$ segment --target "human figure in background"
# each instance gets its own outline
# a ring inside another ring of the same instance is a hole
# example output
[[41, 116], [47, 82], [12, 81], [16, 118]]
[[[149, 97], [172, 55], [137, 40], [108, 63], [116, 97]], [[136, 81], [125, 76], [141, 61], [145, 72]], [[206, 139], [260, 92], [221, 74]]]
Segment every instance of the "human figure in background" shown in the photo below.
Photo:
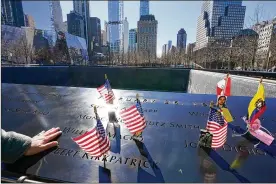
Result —
[[53, 140], [63, 133], [62, 132], [57, 126], [57, 128], [53, 128], [47, 131], [43, 131], [41, 132], [37, 135], [32, 138], [28, 136], [19, 133], [13, 132], [6, 132], [5, 130], [1, 129], [1, 146], [2, 150], [1, 152], [2, 158], [2, 162], [5, 163], [13, 163], [23, 156], [29, 156], [34, 155], [54, 147], [58, 146], [58, 142]]

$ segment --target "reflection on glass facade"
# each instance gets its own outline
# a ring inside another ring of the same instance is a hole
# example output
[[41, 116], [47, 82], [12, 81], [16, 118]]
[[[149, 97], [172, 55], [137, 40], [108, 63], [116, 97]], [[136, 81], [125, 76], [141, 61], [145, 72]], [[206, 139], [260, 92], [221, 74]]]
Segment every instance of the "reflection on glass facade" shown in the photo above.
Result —
[[[79, 61], [80, 60], [87, 60], [88, 56], [87, 50], [86, 39], [72, 35], [68, 33], [61, 32], [61, 31], [57, 32], [49, 30], [33, 29], [26, 27], [20, 28], [12, 26], [2, 25], [1, 28], [1, 35], [2, 43], [7, 43], [1, 45], [2, 49], [9, 48], [11, 52], [15, 51], [22, 50], [24, 45], [24, 40], [27, 40], [27, 43], [30, 45], [34, 52], [34, 56], [38, 57], [38, 62], [41, 62], [41, 60], [46, 59], [54, 60], [57, 64], [60, 62], [70, 64], [70, 58], [73, 63], [77, 57]], [[11, 59], [17, 62], [20, 61], [20, 62], [24, 61], [24, 55], [19, 55], [20, 58], [15, 58], [15, 56]], [[3, 56], [10, 55], [10, 53], [4, 52], [0, 54]], [[69, 51], [74, 50], [74, 53]]]
[[24, 16], [22, 5], [22, 1], [20, 0], [2, 0], [1, 3], [1, 23], [6, 25], [17, 26], [15, 27], [20, 27], [25, 25]]
[[145, 15], [149, 15], [149, 0], [140, 0], [140, 16]]
[[168, 42], [168, 51], [169, 53], [172, 47], [172, 41], [170, 39]]
[[123, 20], [124, 16], [123, 7], [123, 1], [119, 0], [111, 0], [113, 1], [108, 1], [108, 12], [109, 30], [109, 36], [110, 48], [111, 52], [118, 52], [122, 51], [123, 45], [123, 41], [122, 43], [123, 37]]
[[[65, 33], [66, 41], [68, 48], [68, 49], [73, 48], [77, 51], [78, 55], [82, 57], [82, 59], [84, 59], [85, 60], [88, 56], [86, 41], [84, 38], [79, 37], [72, 35], [68, 33]], [[69, 53], [72, 58], [72, 54], [70, 51]]]
[[137, 29], [130, 29], [129, 32], [129, 51], [132, 52], [136, 51], [137, 47]]
[[44, 30], [61, 31], [65, 31], [63, 23], [62, 10], [60, 5], [60, 1], [44, 0], [46, 1], [23, 1], [23, 7], [24, 13], [29, 15], [33, 17], [35, 24], [36, 28], [39, 29]]
[[197, 26], [196, 46], [196, 50], [207, 46], [208, 42], [218, 39], [230, 39], [240, 31], [243, 27], [246, 7], [242, 5], [242, 0], [232, 1], [221, 1], [215, 0], [213, 1], [204, 1], [203, 6], [202, 4], [201, 14], [198, 19]]
[[186, 31], [182, 28], [178, 31], [177, 38], [177, 49], [182, 50], [184, 49], [185, 52], [186, 46], [187, 36]]

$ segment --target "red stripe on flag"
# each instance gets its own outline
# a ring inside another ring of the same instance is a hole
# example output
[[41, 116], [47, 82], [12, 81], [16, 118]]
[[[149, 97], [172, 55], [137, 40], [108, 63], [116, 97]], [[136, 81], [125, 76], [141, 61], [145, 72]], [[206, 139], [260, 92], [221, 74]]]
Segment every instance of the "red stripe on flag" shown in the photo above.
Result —
[[216, 122], [208, 121], [206, 130], [210, 132], [213, 134], [212, 144], [211, 147], [214, 148], [218, 148], [222, 146], [223, 146], [226, 141], [227, 137], [227, 130], [228, 124], [227, 122], [222, 126]]
[[106, 85], [103, 85], [97, 88], [97, 89], [101, 96], [104, 97], [104, 98], [106, 102], [109, 102], [115, 99], [115, 97], [113, 91], [112, 91], [109, 93], [105, 86]]
[[145, 119], [139, 112], [137, 109], [136, 105], [134, 105], [129, 108], [120, 112], [121, 117], [126, 126], [131, 133], [135, 134], [137, 132], [144, 130], [146, 126]]
[[74, 141], [78, 144], [81, 149], [93, 156], [98, 157], [99, 157], [107, 152], [110, 148], [110, 142], [107, 136], [103, 137], [102, 138], [98, 132], [97, 132], [96, 128], [93, 128], [93, 129], [89, 131], [84, 134], [72, 139]]

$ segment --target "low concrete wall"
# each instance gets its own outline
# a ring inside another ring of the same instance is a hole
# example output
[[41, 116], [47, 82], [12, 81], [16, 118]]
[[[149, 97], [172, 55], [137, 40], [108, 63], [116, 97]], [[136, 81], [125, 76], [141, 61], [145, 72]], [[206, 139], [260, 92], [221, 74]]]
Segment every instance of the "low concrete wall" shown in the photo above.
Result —
[[[113, 89], [131, 89], [157, 91], [184, 92], [200, 94], [216, 94], [216, 85], [218, 81], [225, 77], [226, 74], [206, 71], [185, 69], [169, 68], [149, 68], [127, 67], [106, 67], [62, 66], [39, 66], [37, 67], [1, 67], [2, 82], [5, 83], [30, 84], [40, 85], [63, 86], [85, 87], [89, 87], [93, 88], [98, 87], [104, 83], [104, 74], [107, 74]], [[231, 75], [232, 79], [232, 95], [237, 96], [253, 96], [256, 92], [259, 80], [258, 78], [247, 77], [235, 75]], [[276, 81], [264, 79], [264, 85], [266, 89], [266, 97], [276, 97]]]
[[2, 82], [6, 83], [29, 84], [43, 85], [62, 86], [87, 87], [98, 87], [104, 83], [104, 74], [107, 74], [111, 84], [112, 88], [123, 89], [134, 89], [156, 91], [164, 91], [187, 92], [188, 81], [190, 69], [181, 69], [159, 68], [149, 68], [127, 67], [101, 67], [79, 66], [70, 66], [72, 67], [64, 66], [39, 66], [35, 67], [2, 67]]
[[[197, 70], [191, 70], [190, 72], [188, 88], [188, 93], [201, 94], [215, 94], [216, 92], [216, 85], [219, 80], [223, 79], [226, 75], [226, 74], [210, 72]], [[240, 76], [236, 75], [231, 75], [232, 83], [232, 85], [231, 92], [233, 96], [253, 96], [256, 92], [260, 79], [256, 78]], [[274, 80], [270, 80], [264, 79], [263, 82], [266, 92], [266, 97], [276, 97], [276, 81]]]

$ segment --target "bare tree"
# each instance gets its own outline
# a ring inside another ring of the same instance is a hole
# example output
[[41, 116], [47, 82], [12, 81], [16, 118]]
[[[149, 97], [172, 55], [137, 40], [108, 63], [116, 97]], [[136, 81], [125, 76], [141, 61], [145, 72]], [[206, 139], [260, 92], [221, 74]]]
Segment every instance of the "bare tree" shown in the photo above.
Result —
[[36, 49], [34, 53], [35, 57], [34, 58], [38, 61], [43, 61], [45, 63], [51, 63], [51, 60], [53, 60], [53, 55], [50, 50], [50, 49], [46, 47], [42, 47], [44, 48]]
[[1, 56], [3, 56], [7, 58], [9, 58], [9, 57], [11, 53], [11, 46], [9, 42], [10, 42], [9, 40], [2, 38], [2, 34], [1, 37]]
[[22, 55], [24, 54], [22, 48], [21, 49], [21, 44], [20, 40], [13, 40], [12, 42], [11, 40], [10, 53], [11, 53], [13, 58], [17, 64], [22, 63]]
[[246, 28], [250, 28], [254, 25], [258, 23], [262, 20], [263, 20], [264, 15], [264, 11], [263, 4], [257, 4], [257, 5], [254, 11], [253, 17], [251, 16], [248, 17], [246, 22], [245, 25]]
[[20, 46], [22, 49], [22, 53], [25, 60], [25, 64], [27, 64], [29, 60], [30, 59], [32, 63], [33, 54], [33, 50], [32, 45], [28, 43], [27, 39], [24, 37], [23, 37], [19, 40]]
[[80, 64], [79, 61], [80, 63], [78, 51], [76, 48], [72, 47], [71, 47], [67, 50], [69, 51], [69, 55], [71, 60], [71, 64], [77, 63]]

